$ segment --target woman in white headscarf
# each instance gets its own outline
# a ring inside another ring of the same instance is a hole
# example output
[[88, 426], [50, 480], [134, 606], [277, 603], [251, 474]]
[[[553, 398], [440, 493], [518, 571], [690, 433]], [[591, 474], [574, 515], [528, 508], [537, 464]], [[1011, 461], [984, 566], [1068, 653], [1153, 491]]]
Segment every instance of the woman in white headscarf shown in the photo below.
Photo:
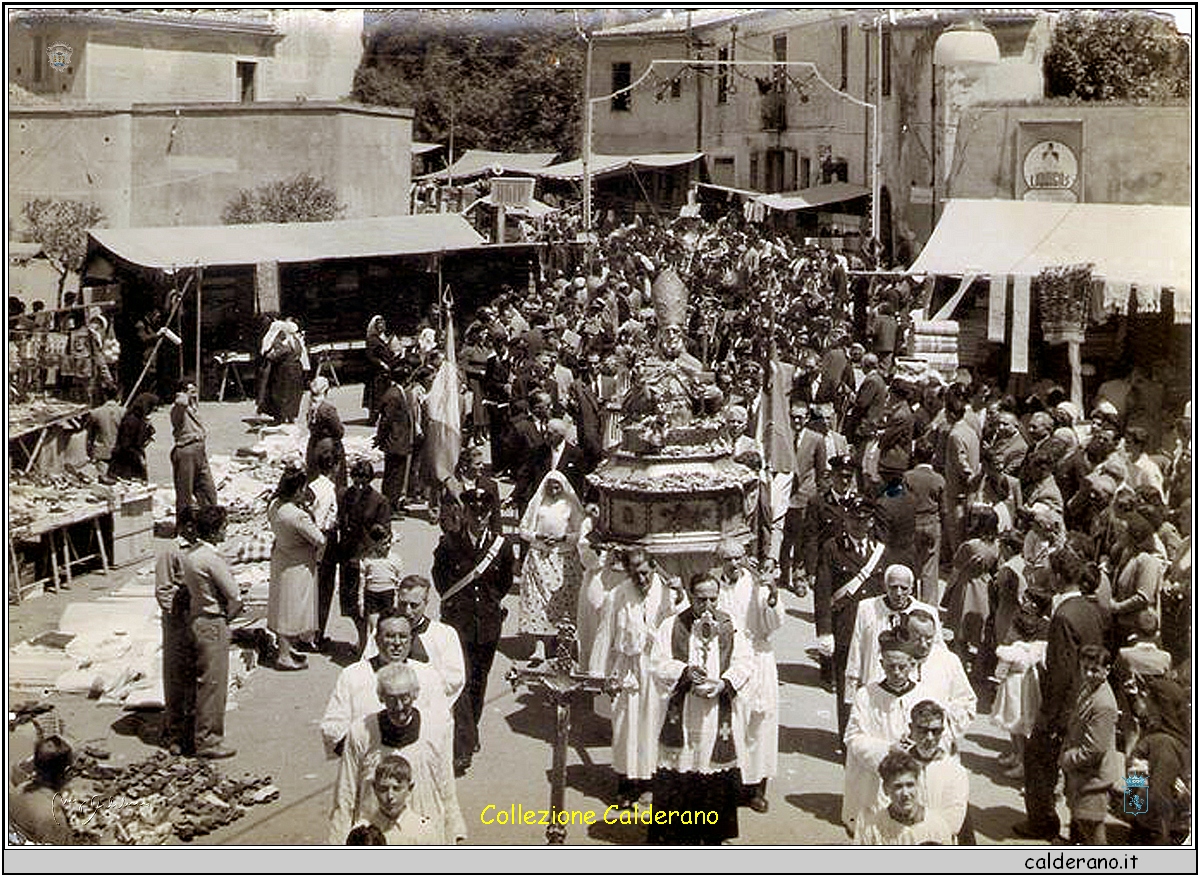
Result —
[[272, 321], [263, 338], [260, 351], [265, 360], [265, 368], [261, 379], [258, 400], [258, 412], [270, 416], [277, 422], [293, 423], [297, 418], [305, 385], [305, 374], [309, 368], [307, 351], [297, 323], [289, 318]]
[[519, 631], [537, 638], [534, 662], [545, 659], [546, 640], [554, 640], [560, 621], [574, 622], [582, 574], [578, 543], [586, 512], [562, 472], [551, 471], [545, 477], [527, 507], [520, 525], [520, 536], [529, 546], [522, 568], [519, 609]]

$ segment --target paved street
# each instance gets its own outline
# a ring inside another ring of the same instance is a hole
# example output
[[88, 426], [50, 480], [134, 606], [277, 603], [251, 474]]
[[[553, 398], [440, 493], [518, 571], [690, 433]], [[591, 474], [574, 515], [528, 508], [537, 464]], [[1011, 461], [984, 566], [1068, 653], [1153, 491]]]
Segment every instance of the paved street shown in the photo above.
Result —
[[[340, 667], [328, 657], [313, 655], [305, 673], [280, 673], [268, 668], [256, 668], [227, 721], [227, 740], [239, 753], [220, 767], [227, 772], [269, 773], [282, 791], [277, 803], [253, 808], [245, 818], [195, 842], [215, 844], [322, 844], [337, 763], [325, 760], [317, 726]], [[836, 728], [833, 697], [819, 687], [817, 666], [804, 652], [814, 639], [811, 599], [781, 593], [789, 619], [776, 639], [780, 686], [780, 772], [769, 788], [770, 811], [764, 815], [741, 809], [739, 844], [840, 844], [848, 840], [838, 822], [843, 771], [833, 752]], [[459, 796], [472, 844], [542, 844], [545, 827], [482, 825], [479, 817], [485, 806], [541, 808], [548, 806], [553, 711], [533, 695], [513, 692], [503, 678], [521, 648], [516, 636], [516, 595], [512, 595], [502, 648], [493, 668], [482, 732], [483, 749], [469, 774], [459, 781]], [[971, 811], [980, 844], [1013, 842], [1008, 829], [1024, 816], [1019, 787], [1000, 776], [995, 760], [1003, 736], [985, 719], [978, 719], [968, 735], [961, 759], [971, 773]], [[74, 696], [54, 696], [72, 734], [81, 741], [103, 739], [116, 760], [134, 760], [149, 754], [157, 728], [156, 713], [136, 714]], [[615, 795], [615, 779], [609, 768], [607, 704], [602, 696], [595, 702], [600, 715], [577, 723], [568, 760], [567, 808], [602, 812]], [[129, 570], [108, 576], [89, 575], [68, 592], [40, 597], [10, 610], [9, 640], [14, 642], [52, 629], [67, 602], [95, 599], [119, 583]], [[255, 441], [243, 419], [253, 416], [253, 402], [201, 403], [201, 415], [209, 430], [209, 453], [228, 453]], [[394, 526], [407, 571], [428, 575], [439, 531], [425, 520], [410, 518]], [[645, 827], [597, 824], [569, 829], [568, 843], [638, 843], [644, 839]], [[150, 478], [169, 484], [169, 425], [164, 407], [154, 416], [158, 439], [150, 450]], [[352, 434], [370, 432], [361, 421], [360, 386], [336, 388], [330, 394]], [[330, 635], [345, 642], [353, 638], [351, 624], [338, 617]], [[30, 745], [20, 733], [13, 748], [18, 757], [26, 757]]]

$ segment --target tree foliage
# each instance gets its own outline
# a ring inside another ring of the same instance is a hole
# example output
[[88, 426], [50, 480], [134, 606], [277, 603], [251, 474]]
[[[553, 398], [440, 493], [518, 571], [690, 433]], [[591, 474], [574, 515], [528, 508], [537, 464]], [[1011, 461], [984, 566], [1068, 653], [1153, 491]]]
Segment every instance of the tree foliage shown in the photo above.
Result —
[[413, 107], [415, 114], [414, 139], [447, 143], [453, 125], [456, 154], [468, 148], [520, 151], [557, 151], [569, 156], [578, 152], [585, 43], [578, 37], [572, 15], [549, 15], [547, 10], [535, 21], [522, 19], [503, 26], [482, 26], [479, 21], [451, 12], [424, 16], [415, 28], [398, 19], [385, 19], [371, 36], [355, 79], [353, 96], [363, 103]]
[[243, 189], [227, 204], [222, 213], [222, 221], [226, 224], [311, 222], [335, 220], [343, 214], [345, 207], [340, 203], [334, 190], [321, 179], [303, 171], [290, 179], [273, 181], [253, 189]]
[[1135, 10], [1081, 11], [1065, 11], [1057, 20], [1052, 41], [1044, 57], [1044, 67], [1047, 96], [1071, 97], [1092, 101], [1119, 100], [1143, 101], [1187, 98], [1190, 94], [1189, 46], [1187, 39], [1179, 35], [1171, 21], [1147, 11]]
[[73, 200], [37, 199], [25, 204], [22, 212], [29, 225], [31, 237], [40, 244], [46, 257], [59, 273], [58, 294], [61, 298], [66, 279], [69, 273], [81, 274], [87, 251], [87, 230], [104, 222], [104, 214], [97, 205]]

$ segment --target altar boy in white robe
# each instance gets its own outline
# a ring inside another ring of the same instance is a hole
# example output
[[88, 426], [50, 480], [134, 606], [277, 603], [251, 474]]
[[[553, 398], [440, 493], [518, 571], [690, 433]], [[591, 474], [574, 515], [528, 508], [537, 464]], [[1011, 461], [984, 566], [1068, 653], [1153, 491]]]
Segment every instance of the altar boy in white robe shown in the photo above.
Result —
[[[738, 801], [741, 789], [739, 766], [745, 751], [744, 711], [734, 709], [733, 702], [746, 687], [754, 669], [749, 643], [727, 614], [718, 609], [720, 584], [710, 572], [694, 576], [689, 584], [690, 607], [660, 624], [651, 652], [652, 673], [661, 698], [665, 701], [662, 728], [659, 736], [658, 767], [653, 780], [653, 810], [678, 812], [682, 818], [650, 824], [648, 842], [660, 844], [717, 844], [738, 835]], [[717, 820], [687, 821], [688, 811], [716, 811]]]
[[719, 544], [717, 554], [721, 563], [718, 608], [732, 617], [735, 628], [745, 636], [751, 647], [753, 669], [750, 680], [735, 701], [735, 709], [741, 712], [746, 728], [746, 749], [741, 761], [743, 787], [742, 798], [755, 812], [767, 812], [769, 806], [766, 797], [767, 781], [775, 776], [778, 757], [778, 674], [772, 638], [783, 622], [783, 607], [778, 604], [777, 594], [745, 564], [745, 550], [742, 543], [726, 538]]
[[915, 663], [910, 642], [891, 630], [885, 630], [878, 635], [879, 654], [884, 676], [882, 681], [869, 683], [856, 691], [845, 735], [846, 753], [842, 820], [850, 834], [854, 835], [856, 823], [863, 813], [874, 809], [881, 803], [879, 765], [889, 749], [901, 743], [908, 734], [911, 708], [924, 697], [912, 677]]
[[613, 706], [612, 731], [613, 770], [618, 774], [617, 807], [629, 809], [639, 797], [649, 792], [658, 757], [658, 739], [662, 718], [660, 698], [651, 675], [651, 652], [658, 627], [681, 608], [673, 602], [677, 592], [666, 585], [643, 550], [635, 547], [620, 552], [623, 575], [610, 590], [603, 603], [589, 664], [589, 673], [617, 679], [619, 691]]

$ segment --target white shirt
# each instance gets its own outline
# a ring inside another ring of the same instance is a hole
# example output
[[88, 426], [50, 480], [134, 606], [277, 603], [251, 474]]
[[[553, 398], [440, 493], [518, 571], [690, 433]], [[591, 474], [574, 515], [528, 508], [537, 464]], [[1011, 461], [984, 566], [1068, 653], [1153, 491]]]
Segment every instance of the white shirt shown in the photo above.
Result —
[[309, 483], [309, 488], [313, 491], [314, 499], [312, 507], [314, 521], [319, 529], [323, 532], [327, 532], [336, 528], [338, 511], [336, 491], [334, 483], [324, 474], [320, 474]]

